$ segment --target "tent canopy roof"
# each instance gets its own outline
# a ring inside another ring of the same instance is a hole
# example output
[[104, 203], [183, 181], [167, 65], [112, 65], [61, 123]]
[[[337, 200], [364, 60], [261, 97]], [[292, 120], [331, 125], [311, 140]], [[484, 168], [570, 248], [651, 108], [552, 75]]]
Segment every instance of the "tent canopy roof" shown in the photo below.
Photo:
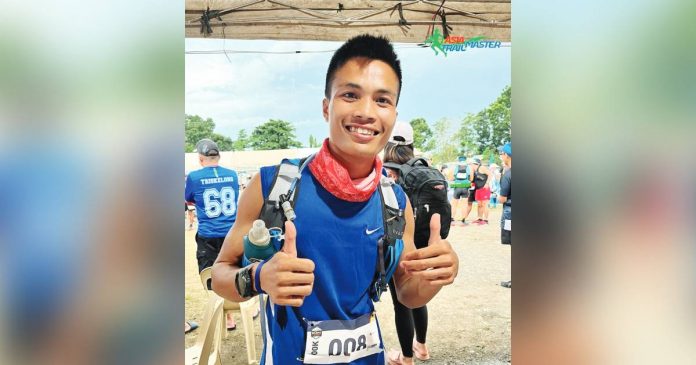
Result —
[[[385, 36], [393, 42], [422, 43], [430, 34], [434, 25], [445, 35], [461, 36], [466, 39], [481, 36], [489, 40], [510, 41], [511, 11], [510, 0], [405, 1], [391, 0], [346, 0], [333, 2], [317, 0], [186, 0], [185, 22], [186, 37], [192, 38], [207, 37], [211, 38], [344, 41], [353, 36], [365, 33]], [[447, 31], [442, 31], [446, 24]]]

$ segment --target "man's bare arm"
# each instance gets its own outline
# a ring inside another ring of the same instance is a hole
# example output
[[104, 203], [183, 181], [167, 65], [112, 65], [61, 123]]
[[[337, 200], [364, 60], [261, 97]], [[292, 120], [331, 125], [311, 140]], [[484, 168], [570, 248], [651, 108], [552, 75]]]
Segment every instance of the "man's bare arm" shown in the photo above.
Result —
[[[281, 305], [301, 306], [305, 297], [309, 296], [313, 290], [314, 274], [315, 265], [311, 260], [297, 257], [296, 244], [296, 232], [293, 222], [285, 222], [285, 236], [283, 248], [265, 263], [259, 274], [261, 287], [268, 295], [273, 303]], [[235, 278], [240, 267], [244, 251], [243, 244], [243, 238], [248, 232], [259, 215], [263, 202], [263, 198], [260, 177], [257, 173], [240, 197], [237, 214], [237, 220], [225, 239], [222, 249], [214, 265], [212, 274], [214, 291], [222, 297], [237, 302], [247, 300], [239, 296], [236, 289]], [[259, 264], [254, 263], [251, 270], [252, 282], [255, 282], [256, 269]]]
[[421, 307], [431, 300], [439, 291], [441, 287], [452, 283], [458, 272], [458, 258], [448, 241], [440, 239], [439, 214], [433, 216], [432, 225], [437, 221], [437, 227], [431, 227], [431, 238], [428, 247], [416, 250], [414, 242], [414, 219], [410, 202], [407, 202], [405, 213], [406, 221], [406, 226], [403, 238], [404, 242], [404, 248], [399, 265], [394, 276], [398, 300], [407, 307], [412, 308]]
[[[212, 288], [216, 293], [224, 298], [237, 302], [247, 300], [238, 295], [235, 284], [235, 277], [237, 272], [240, 268], [244, 250], [243, 245], [243, 238], [251, 228], [254, 221], [258, 218], [263, 202], [260, 175], [256, 174], [252, 179], [242, 195], [240, 196], [237, 208], [237, 215], [235, 223], [228, 233], [218, 256], [212, 270]], [[253, 276], [255, 270], [251, 270]]]

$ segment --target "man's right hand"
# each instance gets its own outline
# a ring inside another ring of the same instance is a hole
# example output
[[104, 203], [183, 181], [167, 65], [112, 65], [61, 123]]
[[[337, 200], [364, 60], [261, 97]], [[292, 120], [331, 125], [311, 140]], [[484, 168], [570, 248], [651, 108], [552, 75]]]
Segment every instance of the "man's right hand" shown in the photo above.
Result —
[[305, 297], [310, 295], [312, 291], [314, 279], [314, 273], [315, 264], [310, 259], [305, 259], [297, 258], [296, 241], [296, 230], [294, 224], [290, 221], [285, 222], [285, 235], [284, 244], [281, 250], [274, 255], [262, 268], [260, 274], [260, 278], [261, 288], [267, 293], [274, 304], [282, 305], [286, 305], [298, 307], [302, 305]]

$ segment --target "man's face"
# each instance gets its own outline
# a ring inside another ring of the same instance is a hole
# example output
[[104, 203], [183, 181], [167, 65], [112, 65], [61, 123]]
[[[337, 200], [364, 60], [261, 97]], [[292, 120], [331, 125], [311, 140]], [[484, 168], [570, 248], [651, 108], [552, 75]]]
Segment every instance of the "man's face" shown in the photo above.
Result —
[[503, 162], [505, 166], [509, 166], [510, 157], [506, 153], [502, 152], [500, 154], [501, 159]]
[[376, 60], [367, 60], [363, 58], [352, 58], [337, 70], [331, 85], [330, 99], [323, 99], [323, 114], [325, 119], [329, 124], [329, 134], [333, 153], [337, 153], [340, 159], [356, 158], [361, 159], [373, 159], [383, 149], [387, 142], [395, 123], [397, 115], [396, 106], [399, 85], [397, 76], [393, 69], [386, 63]]

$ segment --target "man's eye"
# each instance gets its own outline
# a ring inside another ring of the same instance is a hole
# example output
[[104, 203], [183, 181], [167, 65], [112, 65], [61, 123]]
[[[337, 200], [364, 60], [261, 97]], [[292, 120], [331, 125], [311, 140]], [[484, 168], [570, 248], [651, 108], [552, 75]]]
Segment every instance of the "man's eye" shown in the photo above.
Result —
[[377, 99], [377, 103], [384, 104], [391, 104], [391, 100], [387, 98], [382, 98], [382, 97]]
[[351, 92], [347, 92], [342, 95], [345, 97], [351, 99], [357, 99], [357, 95], [355, 93]]

